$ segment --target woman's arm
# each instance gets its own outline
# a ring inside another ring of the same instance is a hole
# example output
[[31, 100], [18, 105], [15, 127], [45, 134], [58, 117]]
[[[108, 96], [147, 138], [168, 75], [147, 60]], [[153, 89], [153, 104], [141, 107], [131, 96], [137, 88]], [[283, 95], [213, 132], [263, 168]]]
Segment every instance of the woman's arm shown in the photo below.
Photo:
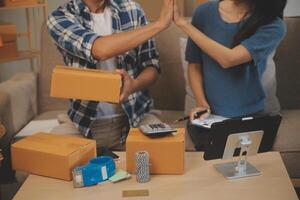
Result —
[[215, 60], [224, 68], [228, 68], [236, 66], [241, 64], [246, 63], [252, 60], [252, 57], [248, 50], [243, 46], [239, 45], [231, 49], [211, 39], [204, 34], [187, 21], [180, 15], [177, 3], [175, 1], [174, 8], [174, 21], [178, 27], [180, 27], [203, 51]]
[[188, 69], [188, 76], [190, 85], [196, 100], [197, 106], [209, 108], [209, 105], [206, 99], [206, 98], [203, 85], [203, 81], [202, 68], [200, 64], [190, 63], [189, 62]]
[[191, 121], [194, 120], [196, 113], [200, 111], [207, 110], [209, 111], [209, 113], [205, 114], [206, 115], [201, 116], [201, 119], [207, 118], [210, 113], [210, 107], [210, 106], [206, 98], [204, 90], [203, 81], [202, 68], [200, 64], [193, 63], [189, 63], [188, 68], [188, 74], [189, 82], [195, 98], [197, 104], [195, 108], [190, 112], [190, 119]]

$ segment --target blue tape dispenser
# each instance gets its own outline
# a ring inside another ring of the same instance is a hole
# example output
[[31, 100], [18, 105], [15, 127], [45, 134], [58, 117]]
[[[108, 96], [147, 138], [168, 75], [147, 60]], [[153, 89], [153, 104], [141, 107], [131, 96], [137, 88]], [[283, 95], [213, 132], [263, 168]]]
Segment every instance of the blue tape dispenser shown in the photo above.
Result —
[[111, 177], [116, 173], [116, 168], [114, 160], [110, 157], [102, 156], [103, 157], [99, 157], [91, 159], [87, 165], [75, 168], [72, 173], [73, 173], [73, 184], [75, 188], [87, 187], [91, 186], [96, 185], [107, 180]]

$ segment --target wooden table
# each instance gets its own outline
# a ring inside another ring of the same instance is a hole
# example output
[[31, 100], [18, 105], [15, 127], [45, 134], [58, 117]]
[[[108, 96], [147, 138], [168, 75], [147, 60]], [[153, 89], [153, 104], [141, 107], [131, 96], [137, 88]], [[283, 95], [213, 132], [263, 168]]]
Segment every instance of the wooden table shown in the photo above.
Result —
[[[67, 182], [33, 175], [29, 176], [13, 200], [69, 200], [94, 200], [99, 199], [106, 200], [129, 199], [178, 200], [200, 199], [209, 200], [209, 199], [218, 200], [298, 200], [297, 196], [295, 192], [279, 153], [275, 152], [271, 152], [258, 155], [249, 159], [258, 169], [262, 171], [263, 175], [255, 177], [230, 181], [227, 180], [213, 168], [213, 164], [224, 162], [220, 160], [206, 161], [202, 159], [203, 153], [186, 153], [186, 170], [185, 175], [179, 176], [161, 175], [151, 176], [151, 181], [145, 184], [139, 184], [135, 181], [135, 177], [129, 180], [115, 184], [107, 182], [93, 187], [86, 188], [74, 189], [71, 182]], [[122, 198], [122, 190], [135, 190], [137, 189], [148, 189], [150, 194], [149, 197]], [[121, 166], [125, 166], [125, 154], [120, 152], [121, 162]]]

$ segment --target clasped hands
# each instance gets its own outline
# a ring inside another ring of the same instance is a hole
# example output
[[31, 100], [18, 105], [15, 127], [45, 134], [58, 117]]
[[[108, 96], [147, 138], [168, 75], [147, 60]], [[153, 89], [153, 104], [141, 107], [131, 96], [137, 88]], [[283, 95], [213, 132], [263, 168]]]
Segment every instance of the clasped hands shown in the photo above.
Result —
[[159, 18], [155, 23], [157, 23], [159, 27], [163, 30], [169, 27], [173, 21], [177, 26], [181, 27], [187, 22], [181, 14], [179, 9], [177, 0], [164, 0], [163, 5], [161, 9], [160, 17]]

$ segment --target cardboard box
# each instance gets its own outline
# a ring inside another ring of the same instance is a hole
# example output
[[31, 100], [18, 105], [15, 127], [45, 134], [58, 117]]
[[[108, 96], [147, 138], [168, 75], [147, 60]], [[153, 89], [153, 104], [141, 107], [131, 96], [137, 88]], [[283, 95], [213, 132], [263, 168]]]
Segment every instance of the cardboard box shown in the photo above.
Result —
[[184, 174], [185, 135], [185, 129], [178, 129], [178, 134], [175, 136], [170, 136], [162, 138], [157, 138], [153, 139], [146, 136], [137, 129], [131, 129], [126, 142], [126, 161], [127, 171], [131, 173], [135, 173], [135, 156], [136, 152], [143, 151], [148, 151], [150, 156], [150, 164], [151, 162], [150, 170], [151, 174]]
[[17, 40], [17, 35], [16, 26], [15, 24], [7, 23], [0, 23], [0, 34], [2, 38], [3, 42], [3, 43], [7, 43], [16, 42]]
[[61, 66], [57, 66], [54, 70], [52, 75], [51, 90], [51, 96], [54, 97], [62, 98], [77, 99], [95, 101], [101, 101], [113, 103], [119, 103], [121, 89], [122, 83], [121, 75], [115, 72], [110, 72], [99, 70], [83, 69], [68, 67]]
[[4, 0], [4, 6], [29, 6], [37, 4], [41, 1], [39, 0]]
[[3, 43], [3, 44], [2, 48], [0, 45], [0, 59], [14, 58], [18, 56], [17, 46], [16, 42], [11, 42], [13, 43]]
[[19, 170], [28, 172], [34, 174], [49, 177], [70, 181], [72, 178], [71, 172], [75, 167], [84, 165], [92, 158], [96, 157], [96, 142], [93, 140], [85, 139], [75, 136], [58, 135], [46, 133], [38, 133], [31, 136], [21, 140], [15, 143], [11, 146], [12, 166], [14, 170]]

